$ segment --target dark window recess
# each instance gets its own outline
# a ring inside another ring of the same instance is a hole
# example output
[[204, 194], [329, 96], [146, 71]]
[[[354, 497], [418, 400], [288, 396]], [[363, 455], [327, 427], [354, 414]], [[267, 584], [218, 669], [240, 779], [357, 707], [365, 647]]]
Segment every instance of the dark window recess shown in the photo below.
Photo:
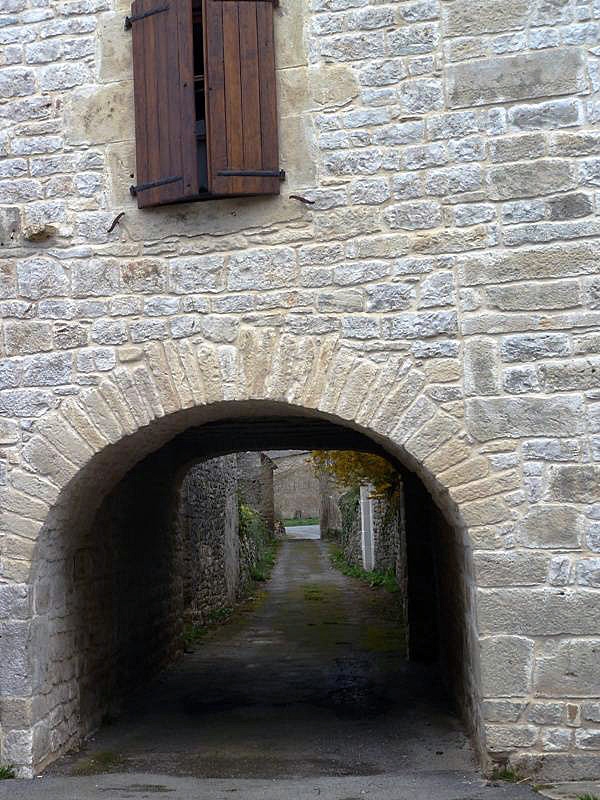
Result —
[[279, 168], [273, 32], [273, 0], [134, 0], [131, 15], [124, 24], [132, 30], [136, 135], [136, 186], [131, 187], [140, 207], [232, 196], [277, 194], [284, 175]]

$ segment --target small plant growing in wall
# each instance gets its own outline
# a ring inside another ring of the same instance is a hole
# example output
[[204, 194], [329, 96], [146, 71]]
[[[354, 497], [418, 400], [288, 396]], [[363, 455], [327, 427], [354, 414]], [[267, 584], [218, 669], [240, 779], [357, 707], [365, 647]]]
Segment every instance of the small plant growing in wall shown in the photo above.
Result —
[[13, 779], [16, 777], [16, 773], [14, 767], [10, 765], [0, 765], [0, 780]]
[[275, 562], [277, 546], [271, 535], [260, 514], [249, 506], [240, 502], [239, 507], [239, 532], [241, 545], [251, 550], [249, 577], [256, 582], [264, 582], [268, 580]]

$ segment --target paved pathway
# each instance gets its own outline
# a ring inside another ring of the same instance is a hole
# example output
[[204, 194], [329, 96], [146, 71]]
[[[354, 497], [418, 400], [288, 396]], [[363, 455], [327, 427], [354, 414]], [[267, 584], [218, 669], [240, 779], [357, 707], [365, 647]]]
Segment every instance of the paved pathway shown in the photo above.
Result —
[[[535, 797], [526, 786], [488, 786], [478, 775], [469, 745], [445, 702], [435, 674], [413, 668], [403, 659], [404, 637], [390, 595], [343, 576], [330, 566], [325, 542], [285, 540], [271, 580], [261, 598], [203, 641], [198, 650], [137, 698], [121, 720], [102, 730], [82, 753], [63, 759], [43, 777], [31, 782], [0, 781], [1, 800], [91, 800], [167, 796], [173, 800], [224, 800], [235, 796], [243, 800], [356, 800], [367, 797], [377, 800], [497, 800]], [[94, 771], [113, 772], [95, 776]]]
[[320, 525], [299, 525], [297, 526], [287, 526], [285, 529], [287, 538], [299, 540], [316, 540], [320, 539]]

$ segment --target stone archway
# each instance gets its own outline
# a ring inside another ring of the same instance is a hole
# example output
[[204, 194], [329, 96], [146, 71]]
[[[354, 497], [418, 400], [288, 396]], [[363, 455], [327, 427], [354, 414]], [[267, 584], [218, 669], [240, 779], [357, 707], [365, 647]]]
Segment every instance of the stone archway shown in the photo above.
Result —
[[[328, 338], [278, 338], [270, 331], [249, 331], [239, 347], [202, 345], [196, 349], [187, 343], [147, 346], [139, 359], [115, 369], [114, 375], [75, 398], [68, 398], [41, 420], [23, 450], [23, 465], [12, 470], [5, 496], [5, 525], [10, 526], [13, 558], [7, 562], [9, 586], [22, 601], [19, 614], [5, 624], [5, 640], [12, 648], [13, 658], [2, 661], [3, 685], [9, 686], [12, 715], [3, 726], [3, 752], [28, 776], [57, 753], [49, 737], [48, 709], [36, 691], [37, 672], [53, 645], [44, 622], [45, 589], [34, 581], [40, 555], [39, 533], [51, 522], [55, 530], [71, 518], [88, 525], [103, 496], [136, 464], [186, 430], [215, 420], [299, 414], [308, 419], [328, 419], [366, 438], [418, 474], [454, 524], [465, 552], [469, 551], [465, 521], [481, 522], [498, 501], [482, 499], [480, 489], [470, 497], [469, 486], [480, 484], [478, 472], [468, 481], [470, 448], [458, 420], [421, 392], [426, 380], [418, 370], [410, 370], [402, 356], [391, 355], [383, 365]], [[479, 665], [473, 582], [466, 590], [473, 611], [464, 631], [469, 639], [470, 663], [465, 665], [472, 729], [480, 750], [484, 752], [480, 706]], [[488, 495], [497, 494], [498, 488], [490, 483]], [[510, 650], [505, 658], [520, 657]]]

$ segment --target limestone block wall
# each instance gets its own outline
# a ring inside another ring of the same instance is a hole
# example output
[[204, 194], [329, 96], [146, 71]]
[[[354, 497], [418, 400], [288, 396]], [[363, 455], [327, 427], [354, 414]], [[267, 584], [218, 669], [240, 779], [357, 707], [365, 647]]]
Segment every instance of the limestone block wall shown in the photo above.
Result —
[[[600, 9], [593, 0], [395, 0], [297, 0], [281, 3], [275, 17], [282, 164], [289, 177], [279, 198], [232, 200], [139, 211], [128, 193], [134, 161], [130, 39], [123, 29], [124, 0], [6, 0], [0, 7], [0, 366], [1, 600], [0, 758], [30, 776], [38, 764], [34, 739], [46, 731], [34, 663], [47, 664], [45, 644], [54, 636], [43, 591], [33, 591], [33, 575], [43, 572], [50, 513], [68, 529], [67, 487], [82, 474], [105, 496], [126, 470], [184, 426], [220, 412], [212, 405], [230, 403], [233, 417], [244, 401], [289, 403], [366, 429], [422, 477], [460, 536], [462, 551], [474, 568], [464, 572], [465, 655], [471, 727], [483, 759], [505, 760], [544, 779], [600, 775], [600, 692], [597, 685], [600, 620], [600, 271], [598, 260], [600, 159], [598, 42]], [[49, 604], [60, 609], [61, 579], [53, 576]], [[69, 737], [67, 719], [52, 747], [58, 753]]]
[[[158, 457], [153, 456], [136, 466], [117, 484], [90, 515], [73, 504], [66, 518], [50, 513], [40, 537], [40, 550], [32, 576], [33, 622], [30, 640], [32, 664], [30, 677], [33, 700], [28, 710], [22, 703], [21, 713], [32, 715], [31, 748], [39, 769], [60, 752], [77, 745], [107, 718], [118, 713], [131, 692], [158, 673], [181, 652], [183, 615], [182, 570], [182, 539], [174, 523], [178, 501], [175, 480]], [[5, 738], [4, 758], [10, 761], [22, 735], [23, 718], [13, 712]], [[9, 637], [2, 655], [11, 663], [17, 644]], [[6, 690], [13, 694], [15, 684], [2, 682], [3, 710]]]
[[238, 493], [240, 501], [248, 505], [260, 514], [269, 531], [273, 534], [275, 517], [274, 504], [274, 465], [270, 458], [264, 453], [248, 452], [248, 453], [237, 453]]
[[233, 605], [240, 589], [240, 556], [237, 459], [234, 455], [212, 459], [194, 466], [185, 477], [181, 489], [178, 518], [183, 544], [183, 600], [185, 616], [194, 623], [205, 624], [214, 612]]

